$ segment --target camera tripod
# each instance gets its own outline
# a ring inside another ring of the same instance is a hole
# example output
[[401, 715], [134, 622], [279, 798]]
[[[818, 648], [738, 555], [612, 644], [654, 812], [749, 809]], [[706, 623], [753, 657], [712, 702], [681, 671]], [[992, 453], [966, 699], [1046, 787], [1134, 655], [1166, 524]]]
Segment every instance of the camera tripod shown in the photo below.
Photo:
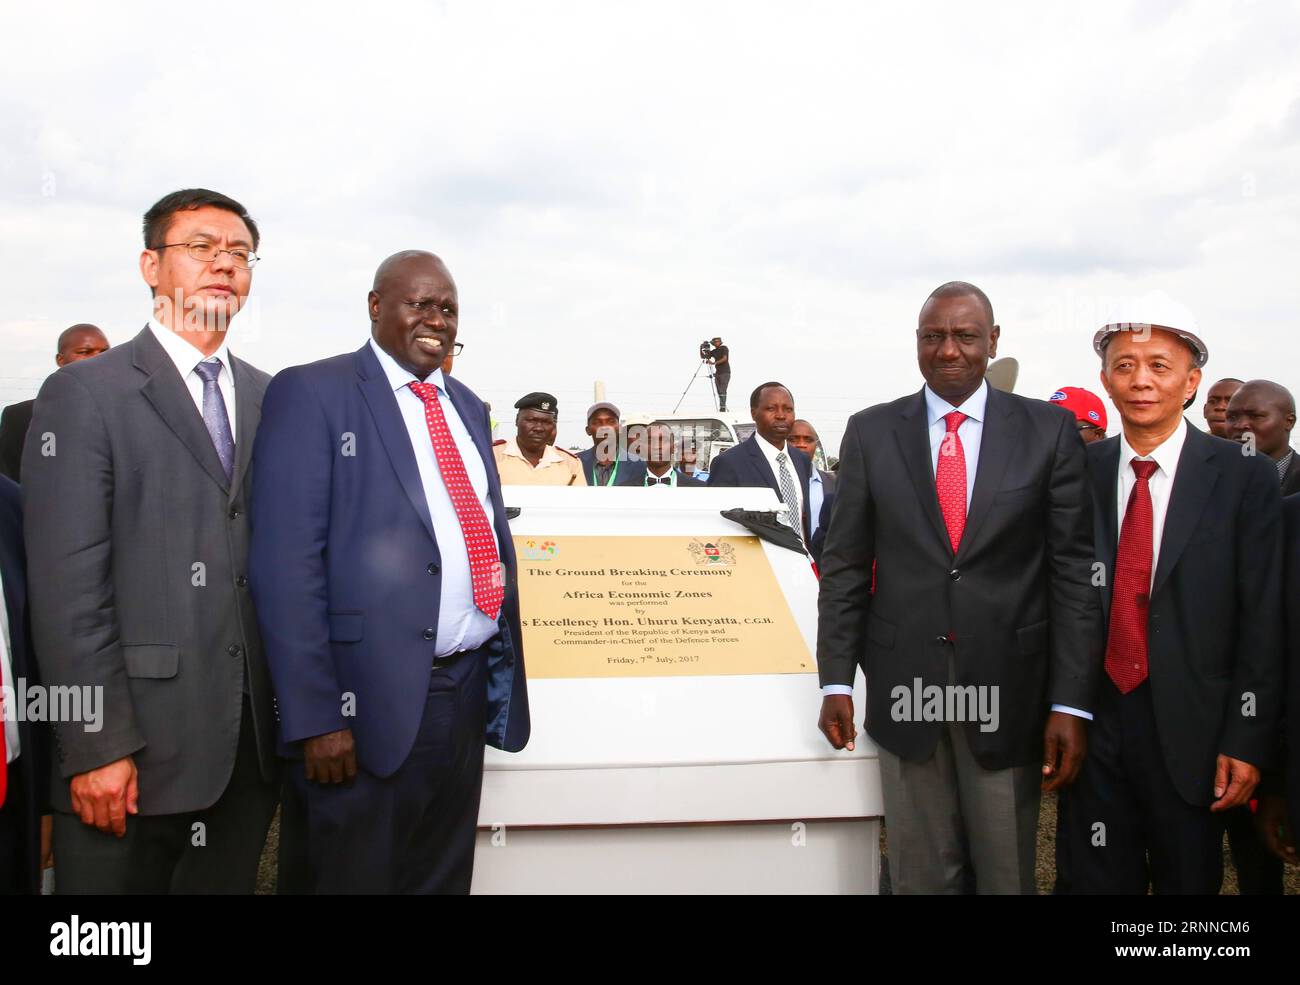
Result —
[[[694, 373], [673, 409], [672, 413], [676, 414], [687, 393], [695, 383], [697, 379], [701, 368], [708, 365], [707, 359], [701, 359]], [[714, 374], [711, 370], [708, 375], [713, 406], [715, 412], [719, 412], [719, 404], [716, 386], [714, 379]]]

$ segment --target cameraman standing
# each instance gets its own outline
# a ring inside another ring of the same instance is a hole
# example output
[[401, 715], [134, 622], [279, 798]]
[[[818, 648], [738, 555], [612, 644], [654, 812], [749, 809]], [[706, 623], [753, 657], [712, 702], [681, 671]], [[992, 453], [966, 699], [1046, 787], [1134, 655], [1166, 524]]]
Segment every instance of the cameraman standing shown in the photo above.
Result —
[[731, 367], [729, 361], [729, 350], [727, 346], [723, 345], [721, 337], [714, 337], [710, 343], [701, 343], [701, 357], [713, 366], [714, 381], [719, 401], [719, 412], [725, 413], [727, 409], [726, 404], [726, 396], [731, 374]]

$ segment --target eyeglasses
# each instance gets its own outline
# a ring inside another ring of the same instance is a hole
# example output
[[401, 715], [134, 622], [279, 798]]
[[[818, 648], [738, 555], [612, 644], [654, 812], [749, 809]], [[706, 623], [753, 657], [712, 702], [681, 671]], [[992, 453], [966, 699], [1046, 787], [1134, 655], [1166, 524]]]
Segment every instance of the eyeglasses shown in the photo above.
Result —
[[464, 343], [460, 342], [456, 342], [453, 346], [453, 355], [459, 358], [464, 348]]
[[190, 257], [198, 261], [206, 263], [214, 261], [222, 253], [228, 253], [235, 264], [243, 269], [250, 269], [259, 261], [260, 257], [250, 250], [241, 248], [231, 249], [220, 249], [207, 242], [196, 241], [189, 243], [165, 244], [155, 248], [159, 250], [178, 247], [184, 247]]

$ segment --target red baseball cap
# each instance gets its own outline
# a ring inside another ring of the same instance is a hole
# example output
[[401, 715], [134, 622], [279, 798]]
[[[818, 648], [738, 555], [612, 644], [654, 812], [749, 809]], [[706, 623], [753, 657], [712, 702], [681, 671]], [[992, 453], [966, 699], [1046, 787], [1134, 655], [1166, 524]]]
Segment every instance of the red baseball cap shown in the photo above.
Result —
[[1104, 431], [1107, 429], [1107, 414], [1102, 400], [1095, 394], [1085, 389], [1072, 387], [1063, 387], [1054, 392], [1049, 400], [1072, 412], [1078, 421], [1097, 427]]

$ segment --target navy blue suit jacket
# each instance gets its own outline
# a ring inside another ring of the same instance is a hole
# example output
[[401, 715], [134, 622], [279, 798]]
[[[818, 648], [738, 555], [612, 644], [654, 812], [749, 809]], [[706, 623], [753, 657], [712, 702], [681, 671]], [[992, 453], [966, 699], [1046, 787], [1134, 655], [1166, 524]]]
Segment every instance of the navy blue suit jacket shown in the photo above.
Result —
[[[25, 678], [29, 687], [39, 684], [39, 677], [31, 648], [27, 605], [21, 495], [18, 484], [0, 475], [0, 573], [10, 633], [10, 655], [15, 689], [19, 678]], [[23, 872], [21, 885], [9, 888], [34, 894], [39, 892], [40, 882], [39, 857], [39, 817], [48, 812], [49, 761], [48, 756], [49, 735], [48, 726], [20, 720], [18, 724], [22, 791], [24, 816], [21, 820]], [[11, 810], [21, 801], [11, 793], [2, 810]]]
[[[368, 342], [358, 351], [281, 371], [266, 389], [254, 452], [249, 578], [276, 694], [283, 744], [351, 727], [359, 763], [372, 774], [389, 777], [407, 759], [420, 724], [434, 658], [433, 636], [439, 619], [441, 556], [412, 446], [395, 395]], [[446, 392], [472, 437], [487, 471], [507, 589], [498, 634], [489, 647], [486, 742], [513, 752], [526, 745], [530, 727], [518, 606], [515, 555], [491, 447], [488, 413], [481, 399], [454, 377], [445, 377]], [[343, 694], [355, 695], [353, 716], [343, 715]]]
[[[757, 444], [758, 438], [756, 432], [742, 442], [726, 450], [710, 462], [708, 487], [768, 487], [781, 497], [779, 484], [762, 450]], [[801, 489], [803, 507], [801, 519], [805, 544], [809, 541], [809, 520], [808, 513], [811, 460], [807, 454], [787, 443], [786, 450], [794, 466]]]
[[[629, 459], [621, 459], [618, 464], [618, 472], [613, 485], [618, 486], [641, 486], [646, 473], [646, 466], [644, 461]], [[598, 485], [593, 480], [593, 471], [595, 467], [595, 448], [591, 447], [579, 452], [577, 456], [581, 462], [583, 473], [588, 485]]]

